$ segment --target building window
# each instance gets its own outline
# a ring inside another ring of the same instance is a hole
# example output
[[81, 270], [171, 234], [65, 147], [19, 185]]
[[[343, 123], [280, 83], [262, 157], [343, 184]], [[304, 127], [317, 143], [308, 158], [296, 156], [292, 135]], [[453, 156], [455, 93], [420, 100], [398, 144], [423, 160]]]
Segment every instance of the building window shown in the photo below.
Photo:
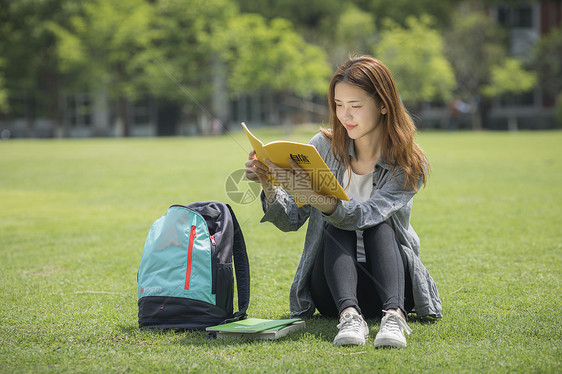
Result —
[[147, 96], [143, 96], [135, 102], [131, 107], [132, 120], [133, 124], [138, 125], [145, 125], [151, 123], [151, 115], [152, 103], [151, 99]]
[[533, 7], [530, 5], [523, 5], [517, 7], [499, 6], [497, 12], [497, 19], [499, 24], [509, 27], [522, 28], [534, 28], [533, 15]]
[[528, 92], [521, 94], [506, 94], [501, 96], [498, 103], [500, 107], [506, 108], [517, 107], [532, 107], [535, 103], [535, 98], [533, 92]]
[[92, 124], [92, 114], [91, 99], [89, 94], [75, 94], [77, 95], [67, 96], [65, 104], [65, 115], [67, 122], [73, 127], [90, 127]]

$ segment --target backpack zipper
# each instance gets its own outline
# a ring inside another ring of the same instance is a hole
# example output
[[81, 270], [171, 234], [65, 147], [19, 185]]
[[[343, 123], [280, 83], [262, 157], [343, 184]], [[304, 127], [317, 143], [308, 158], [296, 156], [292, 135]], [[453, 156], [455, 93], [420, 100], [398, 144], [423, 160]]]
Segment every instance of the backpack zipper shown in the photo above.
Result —
[[187, 259], [186, 276], [185, 285], [184, 289], [189, 291], [192, 261], [192, 257], [194, 240], [196, 236], [196, 227], [197, 226], [193, 225], [191, 227], [189, 240], [188, 247]]

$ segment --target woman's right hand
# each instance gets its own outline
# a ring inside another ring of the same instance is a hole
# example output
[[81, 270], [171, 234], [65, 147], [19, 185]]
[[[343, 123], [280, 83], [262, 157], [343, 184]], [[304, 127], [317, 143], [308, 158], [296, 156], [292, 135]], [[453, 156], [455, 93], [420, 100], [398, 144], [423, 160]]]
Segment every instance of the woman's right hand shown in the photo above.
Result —
[[270, 184], [268, 176], [269, 174], [269, 170], [267, 166], [258, 160], [256, 154], [254, 150], [252, 150], [249, 155], [247, 162], [245, 164], [245, 175], [248, 180], [260, 183], [264, 186], [267, 184]]
[[261, 183], [263, 191], [265, 194], [266, 200], [268, 205], [274, 204], [276, 192], [276, 187], [272, 184], [269, 178], [270, 172], [268, 166], [259, 161], [254, 150], [252, 150], [249, 155], [248, 160], [245, 164], [245, 177], [251, 181]]

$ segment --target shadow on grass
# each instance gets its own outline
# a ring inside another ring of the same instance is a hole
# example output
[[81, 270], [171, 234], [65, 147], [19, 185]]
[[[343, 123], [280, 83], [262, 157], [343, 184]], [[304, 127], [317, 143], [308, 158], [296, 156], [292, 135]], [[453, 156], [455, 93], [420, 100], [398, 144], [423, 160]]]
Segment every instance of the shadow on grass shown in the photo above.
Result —
[[440, 319], [429, 316], [418, 317], [417, 315], [413, 314], [409, 314], [408, 317], [408, 323], [416, 323], [424, 325], [427, 324], [433, 324], [437, 323]]
[[158, 336], [167, 337], [181, 337], [176, 341], [184, 345], [206, 346], [210, 345], [219, 346], [233, 346], [255, 344], [260, 344], [260, 342], [268, 341], [274, 344], [280, 342], [297, 341], [303, 339], [308, 339], [320, 341], [332, 342], [333, 338], [337, 332], [337, 321], [334, 319], [329, 319], [316, 315], [314, 317], [305, 319], [306, 327], [302, 330], [296, 331], [277, 340], [267, 340], [240, 338], [229, 338], [217, 339], [204, 330], [178, 330], [153, 328], [140, 330], [137, 325], [124, 325], [118, 326], [121, 335], [129, 337], [137, 337], [140, 335], [149, 335], [156, 339]]
[[186, 336], [182, 340], [182, 344], [191, 345], [210, 345], [227, 347], [232, 346], [240, 346], [256, 344], [280, 344], [283, 342], [289, 342], [298, 341], [303, 339], [329, 342], [331, 343], [336, 332], [336, 326], [337, 322], [333, 319], [327, 319], [323, 317], [316, 316], [305, 319], [306, 327], [302, 330], [296, 331], [277, 340], [273, 340], [241, 338], [226, 338], [218, 339], [211, 336], [207, 333], [203, 331], [193, 331], [185, 332]]
[[[207, 332], [203, 330], [184, 330], [162, 329], [156, 328], [140, 330], [137, 325], [125, 325], [119, 326], [122, 335], [133, 337], [143, 334], [148, 334], [154, 337], [160, 336], [167, 337], [173, 336], [180, 338], [175, 341], [183, 345], [206, 346], [238, 346], [254, 344], [263, 344], [259, 342], [269, 341], [275, 344], [278, 342], [298, 341], [304, 339], [327, 342], [331, 343], [337, 332], [337, 325], [338, 321], [334, 318], [327, 318], [315, 313], [313, 317], [305, 319], [306, 325], [304, 330], [297, 331], [290, 334], [277, 340], [266, 340], [242, 338], [231, 338], [217, 339]], [[424, 324], [433, 324], [438, 322], [438, 319], [427, 317], [417, 317], [414, 313], [409, 316], [409, 323]], [[377, 328], [380, 323], [380, 318], [371, 318], [366, 320], [369, 326]]]

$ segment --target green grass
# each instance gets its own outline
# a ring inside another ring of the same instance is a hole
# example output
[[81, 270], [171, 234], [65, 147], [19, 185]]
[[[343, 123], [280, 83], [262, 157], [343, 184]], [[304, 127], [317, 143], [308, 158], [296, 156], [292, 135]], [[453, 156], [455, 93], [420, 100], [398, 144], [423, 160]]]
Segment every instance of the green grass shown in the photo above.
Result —
[[[562, 208], [562, 132], [476, 133], [426, 133], [417, 137], [432, 162], [433, 171], [427, 187], [415, 199], [412, 222], [422, 240], [422, 259], [437, 283], [444, 305], [444, 318], [435, 324], [411, 320], [412, 332], [406, 350], [375, 350], [372, 343], [379, 321], [371, 320], [371, 339], [365, 347], [338, 348], [331, 345], [337, 322], [317, 316], [307, 321], [306, 331], [275, 342], [207, 341], [203, 332], [157, 333], [137, 330], [136, 274], [148, 228], [172, 204], [208, 200], [230, 201], [224, 187], [228, 174], [242, 167], [250, 149], [242, 133], [214, 138], [51, 140], [0, 141], [0, 372], [299, 372], [560, 372], [562, 331], [561, 295]], [[242, 205], [231, 202], [244, 231], [252, 270], [252, 295], [249, 316], [260, 318], [285, 318], [288, 314], [288, 290], [299, 259], [305, 230], [285, 235], [269, 224], [260, 224], [261, 208], [258, 202]], [[280, 129], [255, 131], [264, 142], [286, 137]], [[313, 134], [310, 129], [296, 129], [290, 139], [305, 141]]]

